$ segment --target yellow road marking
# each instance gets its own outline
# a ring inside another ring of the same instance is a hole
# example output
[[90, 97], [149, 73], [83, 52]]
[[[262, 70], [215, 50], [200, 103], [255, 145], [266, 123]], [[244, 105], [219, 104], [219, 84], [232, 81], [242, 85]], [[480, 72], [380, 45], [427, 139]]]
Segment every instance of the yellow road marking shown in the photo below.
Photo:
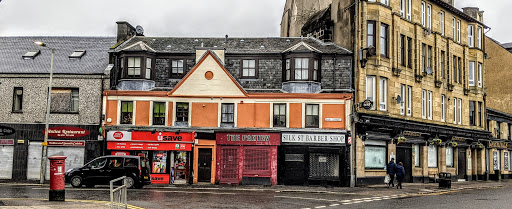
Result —
[[[91, 200], [85, 200], [69, 199], [64, 200], [67, 202], [77, 202], [90, 203], [101, 204], [110, 205], [110, 201]], [[35, 200], [44, 201], [48, 201], [48, 199], [42, 198], [0, 198], [0, 200]], [[144, 208], [128, 204], [127, 207], [131, 209], [144, 209]]]

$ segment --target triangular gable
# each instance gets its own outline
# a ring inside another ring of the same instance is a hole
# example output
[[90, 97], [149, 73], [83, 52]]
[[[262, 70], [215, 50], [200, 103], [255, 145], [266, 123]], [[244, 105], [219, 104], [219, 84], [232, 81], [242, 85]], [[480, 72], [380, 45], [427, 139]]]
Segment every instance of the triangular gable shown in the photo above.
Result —
[[156, 50], [155, 50], [145, 43], [141, 41], [138, 42], [133, 44], [122, 49], [122, 50], [127, 51], [147, 51], [156, 52]]
[[169, 96], [200, 96], [213, 97], [217, 96], [224, 97], [246, 97], [247, 94], [240, 85], [230, 74], [224, 67], [222, 63], [212, 51], [208, 50], [199, 60], [189, 73], [177, 84], [173, 90], [168, 93]]
[[313, 47], [306, 43], [302, 41], [283, 51], [283, 53], [287, 52], [300, 51], [313, 51], [318, 53], [322, 53], [322, 52], [314, 47]]

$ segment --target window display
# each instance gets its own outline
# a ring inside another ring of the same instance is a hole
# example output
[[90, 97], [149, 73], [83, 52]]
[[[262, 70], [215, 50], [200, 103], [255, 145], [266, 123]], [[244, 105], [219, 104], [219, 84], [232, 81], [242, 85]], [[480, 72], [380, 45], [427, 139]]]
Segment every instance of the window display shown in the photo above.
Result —
[[186, 179], [186, 172], [187, 166], [186, 168], [187, 162], [187, 152], [183, 152], [177, 151], [178, 152], [174, 152], [174, 158], [175, 164], [174, 162], [175, 178], [173, 179], [177, 180], [182, 179]]
[[164, 151], [154, 151], [153, 155], [152, 172], [153, 173], [166, 173], [167, 167], [166, 168], [167, 162], [167, 153]]

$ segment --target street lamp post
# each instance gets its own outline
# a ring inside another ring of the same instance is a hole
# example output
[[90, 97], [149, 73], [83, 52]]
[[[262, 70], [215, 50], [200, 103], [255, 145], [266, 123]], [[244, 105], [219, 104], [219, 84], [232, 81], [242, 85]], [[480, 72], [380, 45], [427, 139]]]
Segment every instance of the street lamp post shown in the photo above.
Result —
[[45, 132], [44, 141], [42, 144], [42, 155], [41, 160], [40, 179], [40, 183], [43, 184], [45, 180], [46, 167], [47, 155], [47, 147], [49, 123], [50, 114], [51, 96], [52, 87], [53, 73], [53, 65], [55, 49], [49, 47], [44, 43], [40, 41], [34, 41], [35, 44], [40, 46], [49, 48], [51, 51], [50, 75], [49, 80], [49, 88], [47, 98], [46, 115], [45, 128]]

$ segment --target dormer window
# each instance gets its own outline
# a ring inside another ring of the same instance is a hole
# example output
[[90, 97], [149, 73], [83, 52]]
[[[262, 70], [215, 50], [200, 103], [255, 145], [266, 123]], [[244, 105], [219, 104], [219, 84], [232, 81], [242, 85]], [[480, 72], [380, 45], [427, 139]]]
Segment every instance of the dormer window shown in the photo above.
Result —
[[23, 57], [23, 59], [34, 59], [38, 54], [39, 56], [40, 50], [31, 50], [33, 51], [29, 51], [21, 57]]
[[286, 59], [284, 70], [284, 81], [319, 81], [321, 78], [320, 69], [320, 65], [319, 60], [312, 57], [298, 57], [294, 58]]
[[122, 75], [123, 78], [130, 78], [151, 79], [153, 65], [152, 64], [152, 58], [148, 57], [138, 56], [133, 56], [129, 57], [125, 57], [120, 59], [120, 66], [123, 72]]
[[84, 55], [86, 51], [84, 50], [75, 50], [70, 56], [69, 54], [69, 58], [74, 58], [79, 59]]

